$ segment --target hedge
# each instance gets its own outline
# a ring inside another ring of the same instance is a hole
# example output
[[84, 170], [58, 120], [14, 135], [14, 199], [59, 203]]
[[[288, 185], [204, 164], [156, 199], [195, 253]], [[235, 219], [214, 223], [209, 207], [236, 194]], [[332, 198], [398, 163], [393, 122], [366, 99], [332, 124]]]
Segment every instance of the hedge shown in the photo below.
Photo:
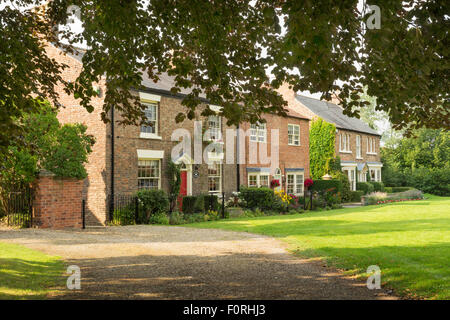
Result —
[[369, 181], [368, 183], [373, 185], [375, 193], [376, 192], [380, 192], [384, 191], [384, 184], [381, 182]]
[[205, 212], [212, 211], [218, 211], [219, 206], [218, 197], [217, 195], [206, 195], [203, 197], [204, 201], [204, 208]]
[[374, 190], [374, 185], [372, 183], [364, 182], [357, 182], [356, 185], [356, 190], [361, 191], [363, 191], [364, 194], [369, 194], [373, 192]]
[[356, 190], [358, 191], [351, 191], [351, 201], [354, 202], [361, 202], [361, 198], [364, 194], [364, 191], [360, 190]]
[[313, 184], [310, 188], [310, 190], [314, 191], [319, 192], [329, 191], [335, 194], [341, 191], [342, 187], [341, 181], [340, 181], [336, 179], [329, 180], [325, 180], [317, 179], [316, 181], [315, 179]]
[[136, 194], [143, 209], [143, 214], [147, 223], [150, 217], [155, 214], [168, 212], [169, 206], [169, 202], [168, 198], [166, 194], [163, 190], [139, 190]]
[[196, 204], [198, 201], [198, 197], [194, 196], [184, 196], [182, 200], [182, 212], [186, 214], [192, 214], [194, 213], [196, 208]]
[[391, 187], [392, 193], [403, 192], [410, 190], [412, 190], [415, 188], [411, 187]]
[[274, 191], [271, 189], [266, 187], [256, 188], [252, 188], [241, 186], [239, 196], [245, 203], [245, 207], [252, 209], [256, 208], [265, 209], [272, 209], [275, 200]]
[[383, 172], [383, 181], [385, 181], [386, 185], [392, 187], [403, 187], [407, 186], [415, 188], [424, 192], [442, 196], [450, 196], [450, 167], [434, 168], [422, 168], [398, 170], [386, 167]]

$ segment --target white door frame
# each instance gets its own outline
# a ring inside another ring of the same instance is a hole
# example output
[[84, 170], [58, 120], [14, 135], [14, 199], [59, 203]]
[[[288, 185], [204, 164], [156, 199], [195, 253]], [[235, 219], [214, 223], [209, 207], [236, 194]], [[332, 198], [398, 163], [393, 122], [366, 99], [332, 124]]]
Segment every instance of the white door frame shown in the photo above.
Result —
[[188, 196], [191, 196], [192, 194], [192, 164], [193, 162], [191, 158], [186, 154], [185, 154], [179, 158], [174, 162], [177, 164], [181, 164], [181, 163], [185, 164], [186, 169], [182, 169], [182, 171], [186, 171], [187, 173], [187, 192], [186, 192]]

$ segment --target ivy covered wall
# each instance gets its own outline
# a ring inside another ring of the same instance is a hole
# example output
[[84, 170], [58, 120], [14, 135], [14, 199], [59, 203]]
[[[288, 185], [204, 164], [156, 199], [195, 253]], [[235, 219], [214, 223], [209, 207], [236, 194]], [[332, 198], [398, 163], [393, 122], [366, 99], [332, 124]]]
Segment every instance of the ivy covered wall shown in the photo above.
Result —
[[318, 117], [312, 120], [310, 128], [310, 174], [313, 179], [319, 179], [327, 173], [327, 163], [330, 158], [334, 158], [335, 154], [335, 135], [336, 129], [334, 124], [331, 124]]

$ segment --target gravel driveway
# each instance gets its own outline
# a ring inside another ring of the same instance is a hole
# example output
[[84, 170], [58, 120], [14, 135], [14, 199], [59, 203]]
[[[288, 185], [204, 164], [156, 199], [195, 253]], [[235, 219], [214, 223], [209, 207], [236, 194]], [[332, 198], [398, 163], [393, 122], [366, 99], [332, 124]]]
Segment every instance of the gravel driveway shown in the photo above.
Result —
[[70, 264], [78, 265], [81, 269], [81, 290], [72, 291], [65, 289], [53, 298], [96, 299], [391, 299], [395, 298], [377, 290], [368, 290], [363, 282], [344, 276], [338, 271], [324, 267], [321, 262], [297, 258], [287, 252], [283, 243], [272, 238], [257, 235], [219, 230], [140, 225], [135, 226], [98, 228], [81, 231], [59, 231], [36, 229], [8, 230], [0, 228], [0, 241], [18, 243], [44, 252], [48, 254], [61, 256]]

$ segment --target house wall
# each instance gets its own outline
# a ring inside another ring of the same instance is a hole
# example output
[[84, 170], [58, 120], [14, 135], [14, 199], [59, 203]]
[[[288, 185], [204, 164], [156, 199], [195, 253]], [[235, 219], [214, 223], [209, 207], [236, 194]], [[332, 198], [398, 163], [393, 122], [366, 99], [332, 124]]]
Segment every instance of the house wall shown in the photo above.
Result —
[[[172, 149], [180, 142], [176, 141], [171, 141], [171, 136], [175, 129], [186, 129], [191, 134], [191, 158], [194, 159], [194, 120], [187, 119], [180, 123], [176, 123], [175, 116], [180, 112], [186, 112], [186, 108], [181, 103], [182, 99], [174, 97], [161, 96], [158, 113], [158, 135], [161, 139], [140, 138], [140, 126], [126, 126], [116, 125], [115, 130], [115, 192], [129, 194], [138, 190], [138, 149], [160, 151], [164, 151], [164, 158], [162, 159], [161, 174], [161, 189], [169, 192], [169, 181], [166, 175], [168, 164], [171, 159]], [[208, 166], [202, 159], [202, 164], [194, 164], [192, 169], [197, 169], [199, 174], [198, 177], [192, 177], [192, 195], [208, 193]], [[224, 164], [222, 174], [222, 189], [226, 194], [226, 196], [230, 196], [232, 192], [237, 190], [237, 176], [235, 164]], [[222, 118], [222, 130], [229, 128], [234, 128], [226, 125]], [[204, 126], [206, 118], [200, 116], [198, 120], [203, 122]], [[116, 114], [116, 119], [120, 120], [120, 115]], [[198, 111], [199, 114], [204, 105]], [[111, 160], [107, 158], [107, 164]], [[226, 138], [224, 134], [224, 139], [226, 144]], [[226, 151], [225, 144], [223, 149]]]
[[[85, 167], [89, 176], [84, 180], [83, 187], [83, 196], [86, 201], [86, 223], [89, 225], [100, 225], [104, 223], [106, 218], [106, 190], [109, 183], [109, 169], [107, 166], [106, 158], [109, 153], [110, 142], [106, 132], [107, 125], [101, 121], [101, 115], [103, 103], [103, 95], [92, 99], [92, 105], [95, 107], [92, 113], [87, 112], [86, 109], [80, 106], [80, 102], [72, 96], [65, 93], [61, 84], [57, 84], [56, 90], [59, 94], [58, 102], [62, 105], [59, 110], [58, 118], [61, 123], [84, 123], [87, 127], [87, 134], [93, 135], [96, 141], [88, 158], [88, 162]], [[67, 81], [75, 81], [79, 74], [82, 68], [81, 62], [51, 45], [46, 48], [49, 57], [67, 65], [69, 67], [62, 71], [62, 78]], [[104, 94], [105, 91], [105, 81], [104, 79], [98, 84]]]
[[[278, 169], [279, 167], [284, 181], [286, 178], [286, 169], [295, 168], [304, 168], [304, 179], [309, 178], [309, 120], [292, 117], [284, 117], [272, 115], [263, 116], [266, 121], [267, 135], [266, 143], [258, 143], [258, 154], [261, 145], [266, 145], [267, 149], [267, 153], [270, 158], [271, 154], [272, 138], [271, 129], [279, 129], [279, 134], [279, 162]], [[240, 128], [249, 133], [245, 136], [245, 164], [240, 165], [240, 184], [248, 187], [248, 173], [247, 168], [269, 168], [271, 164], [261, 164], [258, 155], [258, 163], [254, 164], [250, 163], [249, 144], [250, 144], [249, 131], [251, 126], [250, 123], [243, 123]], [[296, 146], [288, 145], [288, 124], [292, 124], [299, 125], [300, 129], [300, 145]], [[285, 180], [282, 184], [282, 189], [285, 190], [286, 185]], [[269, 178], [269, 182], [275, 177], [271, 174]], [[239, 141], [243, 141], [242, 136]]]
[[[342, 129], [338, 129], [338, 132], [336, 133], [335, 146], [335, 151], [336, 155], [340, 157], [341, 161], [367, 162], [381, 162], [380, 151], [380, 136], [373, 135], [356, 132]], [[350, 148], [351, 152], [341, 152], [339, 149], [339, 134], [346, 134], [350, 135]], [[375, 139], [375, 154], [367, 154], [367, 138]], [[356, 139], [357, 134], [361, 136], [361, 158], [357, 158], [356, 147]]]

